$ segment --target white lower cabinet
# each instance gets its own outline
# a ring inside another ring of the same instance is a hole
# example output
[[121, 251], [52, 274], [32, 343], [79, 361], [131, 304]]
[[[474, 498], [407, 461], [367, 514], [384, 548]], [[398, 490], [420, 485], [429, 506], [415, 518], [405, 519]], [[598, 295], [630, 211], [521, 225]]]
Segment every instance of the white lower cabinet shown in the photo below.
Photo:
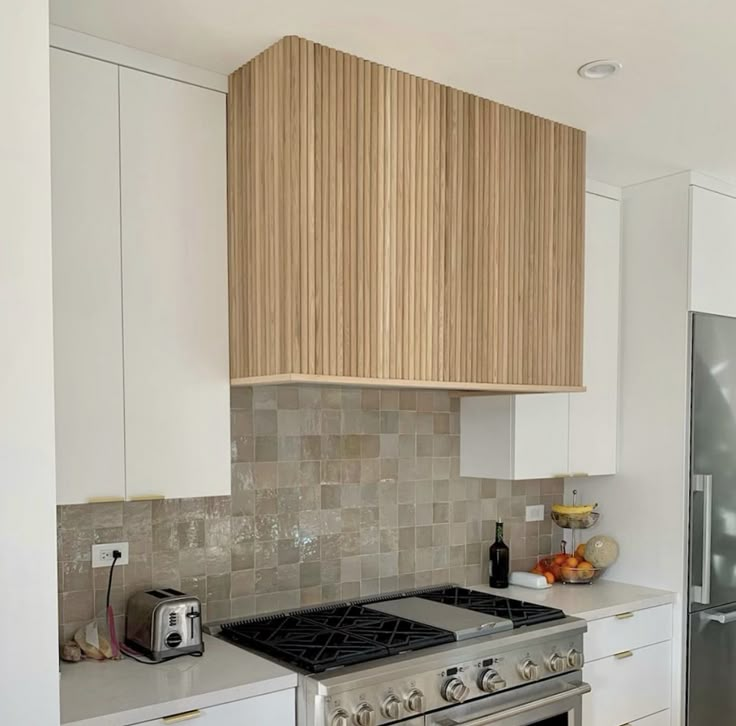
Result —
[[[671, 722], [671, 713], [669, 709], [635, 721], [631, 722], [630, 726], [666, 726], [670, 726]], [[628, 726], [630, 725], [625, 724], [622, 726]]]
[[170, 726], [181, 723], [196, 726], [253, 726], [259, 724], [272, 724], [280, 726], [295, 726], [295, 693], [293, 688], [247, 699], [169, 715], [151, 721], [141, 722], [135, 726]]
[[584, 702], [584, 726], [616, 726], [635, 721], [639, 718], [668, 708], [670, 704], [671, 656], [670, 641], [632, 651], [628, 651], [589, 663], [585, 666], [583, 676], [593, 689]]
[[583, 678], [591, 687], [591, 693], [585, 696], [583, 702], [583, 726], [670, 726], [672, 663], [672, 605], [664, 605], [589, 622], [585, 642], [586, 664], [583, 671]]

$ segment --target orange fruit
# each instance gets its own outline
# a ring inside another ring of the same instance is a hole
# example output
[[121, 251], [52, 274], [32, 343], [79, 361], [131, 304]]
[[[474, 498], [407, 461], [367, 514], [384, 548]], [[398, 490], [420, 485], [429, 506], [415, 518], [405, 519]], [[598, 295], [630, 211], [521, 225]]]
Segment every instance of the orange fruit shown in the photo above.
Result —
[[556, 580], [555, 576], [552, 572], [548, 572], [544, 574], [549, 584], [553, 584]]
[[554, 563], [558, 565], [563, 565], [566, 561], [568, 558], [566, 554], [562, 553], [561, 554], [557, 554], [554, 558]]
[[586, 544], [584, 543], [580, 543], [582, 544], [578, 545], [575, 551], [575, 557], [582, 561], [583, 560], [585, 559], [585, 550]]
[[577, 568], [579, 564], [579, 560], [575, 557], [570, 557], [566, 560], [565, 565], [570, 568]]
[[580, 570], [592, 570], [594, 569], [591, 563], [590, 563], [586, 561], [581, 561], [578, 566]]
[[544, 574], [544, 572], [540, 566], [536, 564], [531, 570], [532, 573], [537, 574]]
[[561, 565], [555, 564], [553, 564], [549, 569], [549, 573], [553, 575], [555, 579], [559, 579], [560, 578], [561, 570]]

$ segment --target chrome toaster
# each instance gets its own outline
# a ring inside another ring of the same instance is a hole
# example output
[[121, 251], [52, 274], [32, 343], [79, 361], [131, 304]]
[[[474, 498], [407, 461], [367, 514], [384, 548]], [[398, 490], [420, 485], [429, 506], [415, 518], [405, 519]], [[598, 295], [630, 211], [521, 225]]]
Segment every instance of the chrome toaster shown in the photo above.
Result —
[[174, 656], [195, 653], [203, 653], [204, 647], [202, 636], [201, 603], [197, 597], [187, 595], [171, 588], [159, 588], [136, 593], [129, 598], [127, 605], [125, 639], [125, 645], [155, 661], [161, 661]]

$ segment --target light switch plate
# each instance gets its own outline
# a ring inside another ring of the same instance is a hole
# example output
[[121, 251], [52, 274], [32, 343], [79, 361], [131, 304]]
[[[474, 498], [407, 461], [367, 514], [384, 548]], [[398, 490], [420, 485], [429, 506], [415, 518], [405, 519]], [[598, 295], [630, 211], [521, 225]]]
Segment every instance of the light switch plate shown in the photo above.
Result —
[[526, 506], [526, 514], [525, 521], [528, 522], [540, 521], [544, 520], [544, 504], [538, 505], [532, 505]]
[[129, 561], [129, 546], [128, 542], [119, 542], [115, 543], [108, 543], [92, 545], [92, 568], [108, 567], [112, 565], [113, 559], [113, 550], [119, 550], [122, 556], [116, 561], [116, 565], [127, 565]]

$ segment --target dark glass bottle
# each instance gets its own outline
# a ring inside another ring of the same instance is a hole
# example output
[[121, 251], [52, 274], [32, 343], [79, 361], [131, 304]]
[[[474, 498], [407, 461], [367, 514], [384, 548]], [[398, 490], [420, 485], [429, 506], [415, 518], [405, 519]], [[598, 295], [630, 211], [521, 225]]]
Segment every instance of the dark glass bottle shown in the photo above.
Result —
[[510, 585], [508, 581], [509, 575], [509, 562], [510, 556], [509, 547], [503, 542], [503, 523], [499, 521], [496, 524], [496, 538], [494, 543], [490, 546], [489, 555], [489, 583], [491, 587], [500, 588], [506, 588]]

